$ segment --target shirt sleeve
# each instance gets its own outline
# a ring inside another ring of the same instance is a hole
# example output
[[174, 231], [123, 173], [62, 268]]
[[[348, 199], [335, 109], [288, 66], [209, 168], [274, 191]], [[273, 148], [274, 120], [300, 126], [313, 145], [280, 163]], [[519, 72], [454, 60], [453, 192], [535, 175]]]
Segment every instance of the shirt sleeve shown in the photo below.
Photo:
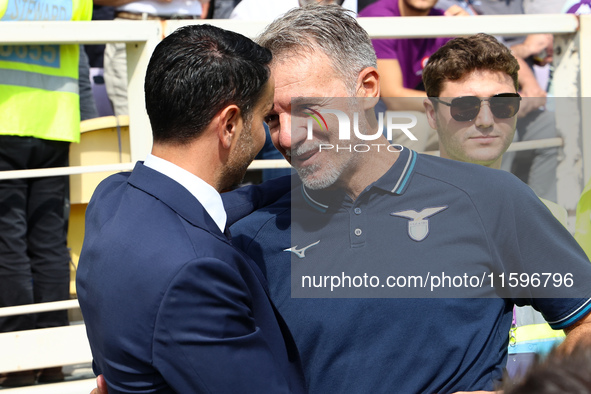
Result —
[[531, 305], [540, 312], [554, 329], [561, 329], [569, 326], [578, 321], [591, 311], [591, 264], [583, 251], [571, 234], [551, 213], [531, 189], [512, 176], [507, 176], [500, 193], [494, 197], [496, 207], [491, 206], [493, 200], [489, 198], [487, 202], [488, 207], [481, 207], [481, 212], [491, 238], [491, 250], [504, 274], [506, 294], [510, 295], [517, 305]]
[[291, 190], [291, 175], [287, 175], [281, 177], [272, 179], [257, 185], [252, 185], [239, 188], [221, 195], [222, 199], [227, 215], [227, 225], [230, 226], [239, 220], [257, 210], [272, 204]]

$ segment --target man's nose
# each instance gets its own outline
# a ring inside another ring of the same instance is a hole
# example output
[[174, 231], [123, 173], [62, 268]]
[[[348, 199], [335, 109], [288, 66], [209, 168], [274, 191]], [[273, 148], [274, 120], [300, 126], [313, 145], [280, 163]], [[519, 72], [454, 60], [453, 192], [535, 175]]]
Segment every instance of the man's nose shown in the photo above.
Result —
[[481, 104], [480, 110], [475, 120], [475, 125], [480, 128], [488, 128], [494, 125], [494, 116], [491, 111], [489, 101], [482, 101]]

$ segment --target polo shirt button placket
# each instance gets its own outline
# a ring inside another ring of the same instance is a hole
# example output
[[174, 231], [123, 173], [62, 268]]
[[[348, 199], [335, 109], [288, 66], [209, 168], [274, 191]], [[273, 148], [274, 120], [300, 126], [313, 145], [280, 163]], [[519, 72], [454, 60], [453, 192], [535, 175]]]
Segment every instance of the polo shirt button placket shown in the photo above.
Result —
[[365, 227], [365, 215], [361, 216], [364, 209], [359, 206], [353, 206], [349, 212], [350, 222], [350, 237], [351, 247], [363, 247], [365, 244], [365, 239], [366, 235], [362, 229]]

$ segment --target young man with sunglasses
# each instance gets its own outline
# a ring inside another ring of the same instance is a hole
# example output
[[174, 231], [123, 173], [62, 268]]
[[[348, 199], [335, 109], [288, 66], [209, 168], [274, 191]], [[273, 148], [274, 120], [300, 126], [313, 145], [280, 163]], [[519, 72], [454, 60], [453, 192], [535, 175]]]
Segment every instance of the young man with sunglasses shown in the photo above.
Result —
[[[493, 37], [485, 34], [454, 39], [435, 53], [425, 68], [424, 81], [429, 97], [424, 103], [430, 126], [439, 133], [440, 157], [465, 162], [479, 164], [491, 168], [500, 169], [502, 157], [512, 142], [516, 129], [517, 116], [522, 100], [517, 92], [518, 63], [510, 51]], [[512, 342], [509, 348], [507, 371], [511, 377], [525, 370], [533, 362], [535, 353], [544, 354], [565, 339], [562, 330], [552, 330], [541, 314], [528, 305], [514, 310], [514, 324], [511, 333]], [[566, 211], [555, 203], [542, 199], [554, 215], [566, 226]]]
[[[423, 78], [428, 98], [423, 101], [431, 128], [437, 130], [439, 137], [440, 156], [446, 158], [464, 162], [479, 164], [492, 168], [500, 169], [502, 155], [512, 142], [516, 127], [517, 115], [522, 100], [518, 92], [518, 75], [519, 65], [508, 49], [491, 36], [484, 34], [454, 39], [438, 50], [430, 59], [424, 71]], [[478, 52], [482, 56], [475, 56]]]

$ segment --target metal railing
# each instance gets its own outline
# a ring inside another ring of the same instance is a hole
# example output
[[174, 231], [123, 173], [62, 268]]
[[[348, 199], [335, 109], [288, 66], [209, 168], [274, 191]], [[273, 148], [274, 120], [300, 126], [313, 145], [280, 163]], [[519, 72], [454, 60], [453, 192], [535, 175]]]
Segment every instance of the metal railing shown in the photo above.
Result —
[[[129, 107], [131, 150], [131, 162], [122, 169], [132, 168], [135, 162], [144, 158], [151, 148], [150, 124], [144, 109], [143, 82], [148, 61], [154, 48], [162, 38], [181, 26], [189, 24], [207, 23], [254, 37], [263, 30], [268, 22], [253, 22], [226, 20], [174, 20], [170, 21], [103, 21], [81, 22], [24, 22], [0, 23], [0, 44], [7, 45], [62, 43], [94, 44], [120, 42], [127, 42]], [[551, 33], [556, 35], [555, 85], [557, 97], [591, 97], [591, 77], [579, 70], [591, 69], [591, 16], [578, 17], [573, 14], [558, 15], [519, 15], [475, 16], [454, 18], [452, 23], [445, 17], [387, 18], [359, 18], [359, 22], [368, 32], [372, 38], [407, 38], [469, 35], [481, 32], [502, 36], [536, 33]], [[583, 133], [582, 138], [582, 157], [587, 158], [584, 162], [584, 179], [591, 177], [591, 137]], [[589, 114], [582, 112], [581, 117], [581, 129], [590, 124]], [[19, 177], [17, 173], [0, 173], [0, 179]], [[100, 167], [92, 166], [87, 171], [99, 171]], [[264, 168], [264, 163], [256, 163], [254, 168]], [[85, 167], [71, 169], [81, 174]], [[39, 172], [37, 176], [48, 175], [52, 173]], [[113, 167], [105, 167], [104, 171], [112, 171]]]

